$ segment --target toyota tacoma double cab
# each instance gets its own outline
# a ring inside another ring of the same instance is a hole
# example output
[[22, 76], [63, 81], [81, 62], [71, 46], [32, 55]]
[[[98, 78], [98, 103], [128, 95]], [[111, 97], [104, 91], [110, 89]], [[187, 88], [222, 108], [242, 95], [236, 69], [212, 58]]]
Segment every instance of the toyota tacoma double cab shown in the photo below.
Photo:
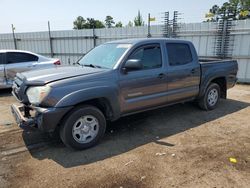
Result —
[[95, 145], [101, 139], [105, 132], [107, 121], [114, 121], [121, 117], [136, 113], [161, 107], [189, 101], [196, 101], [203, 110], [213, 110], [218, 104], [220, 98], [227, 98], [227, 89], [234, 86], [237, 80], [238, 63], [234, 60], [226, 60], [210, 59], [199, 60], [196, 50], [191, 42], [182, 40], [170, 39], [160, 38], [162, 39], [129, 39], [110, 42], [100, 45], [89, 52], [78, 61], [76, 66], [69, 66], [30, 71], [17, 74], [14, 81], [12, 93], [21, 104], [20, 106], [12, 105], [11, 110], [19, 126], [25, 129], [31, 127], [35, 127], [43, 131], [51, 133], [59, 129], [61, 139], [66, 146], [77, 149], [84, 149]]

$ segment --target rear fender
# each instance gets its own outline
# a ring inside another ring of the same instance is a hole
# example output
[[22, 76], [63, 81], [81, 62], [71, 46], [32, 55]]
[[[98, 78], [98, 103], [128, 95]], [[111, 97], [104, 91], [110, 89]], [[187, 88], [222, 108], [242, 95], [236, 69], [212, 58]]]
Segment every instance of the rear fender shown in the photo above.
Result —
[[[209, 78], [208, 76], [202, 81], [200, 89], [199, 97], [200, 99], [203, 95], [204, 96], [205, 93], [207, 88], [211, 82], [217, 78], [225, 77], [226, 79], [225, 74], [223, 77], [221, 74], [217, 74], [217, 75], [212, 76], [214, 77]], [[227, 83], [227, 78], [226, 81]]]

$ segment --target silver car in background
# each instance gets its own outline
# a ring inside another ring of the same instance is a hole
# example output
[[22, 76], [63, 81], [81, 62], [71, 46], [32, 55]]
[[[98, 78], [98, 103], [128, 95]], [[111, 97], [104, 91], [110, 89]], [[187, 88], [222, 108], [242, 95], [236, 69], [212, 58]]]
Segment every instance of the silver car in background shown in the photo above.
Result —
[[50, 68], [60, 65], [61, 63], [59, 59], [55, 59], [42, 56], [31, 52], [18, 50], [0, 50], [0, 89], [7, 88], [11, 88], [13, 80], [17, 72], [21, 72], [33, 70], [37, 69]]

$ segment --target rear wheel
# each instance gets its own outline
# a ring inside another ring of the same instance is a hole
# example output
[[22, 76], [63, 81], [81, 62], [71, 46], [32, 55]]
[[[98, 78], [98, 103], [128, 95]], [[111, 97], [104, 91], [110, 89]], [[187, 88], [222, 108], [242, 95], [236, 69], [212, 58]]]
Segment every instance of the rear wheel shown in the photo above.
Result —
[[204, 95], [199, 101], [199, 105], [202, 109], [207, 110], [211, 110], [215, 109], [219, 101], [220, 97], [220, 89], [219, 85], [215, 83], [211, 83], [206, 90], [205, 94]]
[[83, 106], [79, 106], [66, 116], [60, 128], [60, 135], [61, 139], [65, 145], [75, 149], [85, 149], [93, 146], [98, 143], [99, 140], [101, 139], [105, 132], [106, 128], [106, 121], [104, 116], [102, 112], [97, 108], [93, 106], [89, 106], [85, 105]]

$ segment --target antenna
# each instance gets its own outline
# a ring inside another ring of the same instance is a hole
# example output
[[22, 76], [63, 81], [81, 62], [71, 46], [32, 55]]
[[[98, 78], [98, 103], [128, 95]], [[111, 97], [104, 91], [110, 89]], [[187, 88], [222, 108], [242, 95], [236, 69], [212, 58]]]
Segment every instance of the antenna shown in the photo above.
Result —
[[173, 15], [173, 19], [171, 21], [169, 18], [169, 12], [164, 12], [163, 15], [163, 25], [162, 27], [163, 37], [170, 38], [177, 38], [178, 31], [179, 27], [178, 24], [178, 20], [181, 19], [177, 17], [181, 14], [177, 11], [174, 11]]
[[216, 44], [216, 56], [223, 59], [230, 57], [232, 57], [233, 47], [234, 42], [234, 38], [231, 33], [233, 26], [234, 26], [232, 22], [233, 20], [230, 18], [225, 17], [221, 19], [220, 19], [218, 23], [217, 35]]
[[178, 13], [178, 11], [174, 11], [172, 25], [172, 38], [177, 38], [178, 28], [179, 30], [178, 21], [180, 18], [177, 17], [182, 14]]
[[163, 28], [162, 26], [163, 37], [168, 38], [170, 37], [170, 33], [169, 28], [170, 27], [169, 20], [169, 12], [164, 12], [163, 15]]

